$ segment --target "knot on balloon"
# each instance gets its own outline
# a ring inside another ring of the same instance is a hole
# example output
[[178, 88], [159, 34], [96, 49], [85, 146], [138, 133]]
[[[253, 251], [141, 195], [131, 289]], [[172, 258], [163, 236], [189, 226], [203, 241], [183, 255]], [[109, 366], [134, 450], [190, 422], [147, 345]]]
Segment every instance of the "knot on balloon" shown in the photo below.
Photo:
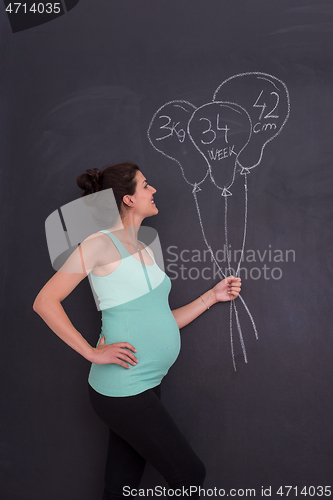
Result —
[[201, 189], [196, 182], [193, 187], [192, 193], [197, 193], [195, 192], [201, 191]]
[[250, 173], [250, 170], [248, 168], [242, 167], [242, 169], [240, 173], [240, 175], [246, 175]]
[[230, 196], [232, 196], [232, 194], [228, 189], [224, 188], [223, 189], [223, 190], [221, 194], [221, 196], [225, 197]]

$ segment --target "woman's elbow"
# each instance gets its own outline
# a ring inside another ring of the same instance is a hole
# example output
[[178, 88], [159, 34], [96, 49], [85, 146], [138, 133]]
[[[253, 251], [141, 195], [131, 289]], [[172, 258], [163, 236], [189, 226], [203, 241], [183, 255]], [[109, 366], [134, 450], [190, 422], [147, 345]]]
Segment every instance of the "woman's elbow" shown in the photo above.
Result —
[[37, 314], [41, 314], [40, 313], [43, 307], [43, 303], [45, 303], [45, 299], [41, 293], [39, 293], [35, 299], [33, 305], [33, 309]]
[[40, 300], [39, 297], [40, 296], [37, 296], [34, 301], [33, 303], [33, 307], [32, 305], [34, 311], [37, 313], [38, 313]]

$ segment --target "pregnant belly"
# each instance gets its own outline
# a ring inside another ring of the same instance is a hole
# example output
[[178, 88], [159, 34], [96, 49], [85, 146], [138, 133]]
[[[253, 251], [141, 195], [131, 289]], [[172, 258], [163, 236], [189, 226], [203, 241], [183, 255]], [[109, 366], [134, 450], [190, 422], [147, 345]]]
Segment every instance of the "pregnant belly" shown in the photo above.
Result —
[[180, 331], [168, 304], [166, 293], [162, 286], [154, 290], [154, 300], [150, 300], [151, 295], [147, 295], [123, 305], [103, 310], [102, 323], [102, 333], [105, 337], [105, 344], [128, 342], [138, 351], [134, 352], [139, 362], [134, 366], [130, 365], [129, 370], [116, 363], [105, 365], [92, 365], [89, 381], [93, 388], [103, 394], [111, 396], [124, 396], [137, 394], [158, 385], [176, 360], [180, 350]]
[[177, 358], [180, 350], [180, 333], [176, 322], [170, 310], [148, 318], [138, 323], [131, 321], [132, 326], [128, 325], [119, 325], [116, 327], [115, 323], [111, 323], [109, 328], [103, 324], [103, 331], [106, 343], [125, 342], [129, 342], [137, 351], [135, 354], [139, 362], [135, 367], [131, 366], [130, 370], [135, 371], [159, 371], [164, 375]]
[[167, 321], [159, 322], [155, 325], [152, 325], [144, 331], [137, 332], [133, 341], [137, 350], [136, 355], [140, 363], [141, 361], [147, 365], [147, 367], [159, 367], [161, 371], [165, 374], [178, 356], [180, 349], [180, 336], [178, 327], [173, 317]]
[[89, 380], [90, 384], [97, 391], [109, 396], [125, 396], [137, 394], [158, 385], [176, 360], [180, 350], [180, 333], [176, 322], [170, 310], [166, 309], [143, 320], [141, 315], [140, 321], [132, 321], [136, 315], [121, 315], [117, 322], [115, 317], [106, 319], [104, 314], [102, 333], [105, 337], [105, 344], [121, 342], [128, 342], [138, 350], [134, 353], [139, 362], [134, 366], [130, 365], [129, 370], [116, 363], [104, 365], [92, 365]]

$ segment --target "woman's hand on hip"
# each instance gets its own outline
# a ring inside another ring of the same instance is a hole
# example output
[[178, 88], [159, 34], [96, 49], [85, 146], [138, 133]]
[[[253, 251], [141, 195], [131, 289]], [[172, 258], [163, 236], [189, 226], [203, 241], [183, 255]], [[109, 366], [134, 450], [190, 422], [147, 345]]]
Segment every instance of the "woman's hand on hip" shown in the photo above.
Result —
[[105, 344], [105, 339], [104, 335], [103, 335], [94, 351], [93, 356], [91, 360], [93, 364], [106, 364], [113, 363], [121, 365], [125, 368], [129, 369], [130, 367], [127, 363], [134, 366], [137, 364], [138, 360], [133, 353], [137, 351], [132, 345], [127, 342], [122, 342], [110, 344]]
[[241, 290], [241, 279], [233, 276], [229, 276], [218, 283], [212, 290], [215, 296], [217, 302], [224, 301], [228, 301], [233, 300], [238, 297]]

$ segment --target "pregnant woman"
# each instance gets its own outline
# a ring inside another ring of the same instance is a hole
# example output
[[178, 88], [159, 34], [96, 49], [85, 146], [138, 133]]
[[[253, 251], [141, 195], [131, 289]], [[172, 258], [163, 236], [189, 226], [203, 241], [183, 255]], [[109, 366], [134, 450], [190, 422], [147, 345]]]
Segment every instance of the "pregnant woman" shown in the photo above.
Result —
[[[156, 191], [147, 181], [137, 165], [129, 162], [100, 169], [90, 169], [78, 177], [77, 182], [84, 196], [112, 188], [119, 214], [108, 230], [102, 230], [86, 238], [72, 254], [61, 269], [50, 279], [39, 293], [34, 303], [34, 309], [60, 338], [92, 364], [89, 376], [89, 394], [91, 403], [96, 413], [109, 427], [109, 445], [105, 473], [105, 486], [103, 500], [129, 498], [129, 490], [138, 488], [146, 462], [151, 463], [167, 481], [170, 488], [177, 491], [177, 497], [189, 496], [186, 488], [192, 487], [192, 498], [198, 498], [198, 488], [202, 486], [205, 476], [205, 467], [174, 422], [161, 402], [160, 383], [179, 354], [180, 344], [179, 329], [185, 326], [217, 302], [233, 300], [238, 296], [241, 288], [241, 279], [231, 276], [223, 280], [189, 304], [171, 311], [167, 300], [171, 286], [170, 278], [157, 266], [152, 250], [138, 239], [138, 231], [143, 220], [158, 213], [153, 196]], [[96, 347], [92, 347], [73, 326], [63, 308], [61, 303], [88, 273], [102, 313], [102, 330]]]

